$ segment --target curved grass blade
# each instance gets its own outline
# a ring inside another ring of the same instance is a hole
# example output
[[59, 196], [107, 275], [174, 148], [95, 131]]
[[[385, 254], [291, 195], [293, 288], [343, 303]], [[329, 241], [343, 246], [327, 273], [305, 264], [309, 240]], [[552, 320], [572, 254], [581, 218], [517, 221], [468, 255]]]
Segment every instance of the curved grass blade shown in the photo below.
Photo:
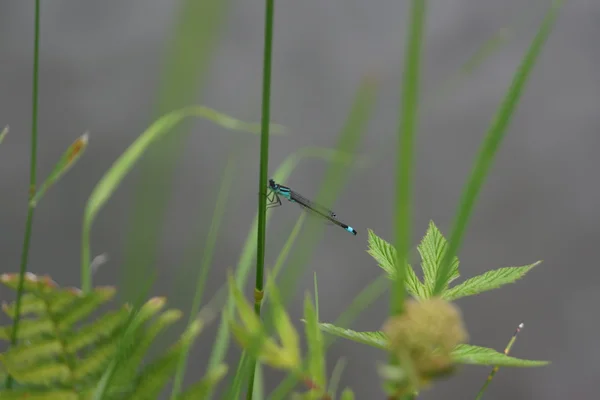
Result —
[[117, 159], [95, 187], [86, 205], [83, 224], [81, 257], [82, 291], [89, 292], [92, 282], [90, 267], [90, 241], [91, 227], [97, 214], [135, 164], [142, 156], [149, 146], [165, 135], [171, 132], [174, 127], [188, 117], [198, 117], [206, 119], [225, 128], [241, 131], [258, 132], [258, 125], [240, 121], [204, 106], [190, 106], [167, 114], [160, 118], [135, 140], [121, 156]]
[[440, 295], [449, 281], [451, 271], [451, 262], [460, 248], [465, 231], [477, 199], [486, 177], [490, 170], [497, 152], [507, 131], [513, 115], [535, 63], [542, 50], [543, 46], [550, 34], [563, 2], [562, 0], [554, 0], [529, 48], [515, 74], [512, 82], [489, 128], [476, 159], [469, 179], [464, 188], [460, 204], [458, 208], [449, 242], [449, 245], [436, 276], [436, 280], [432, 295]]

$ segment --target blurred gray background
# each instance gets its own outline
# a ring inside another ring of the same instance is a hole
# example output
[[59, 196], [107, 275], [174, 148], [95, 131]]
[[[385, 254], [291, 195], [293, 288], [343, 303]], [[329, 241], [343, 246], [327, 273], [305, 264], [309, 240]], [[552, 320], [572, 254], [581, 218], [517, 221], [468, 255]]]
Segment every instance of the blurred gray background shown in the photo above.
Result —
[[[459, 256], [463, 279], [494, 268], [545, 261], [520, 282], [502, 289], [459, 301], [473, 343], [502, 350], [520, 321], [526, 326], [512, 352], [517, 357], [552, 360], [546, 369], [502, 369], [486, 394], [487, 399], [554, 399], [595, 397], [600, 358], [597, 340], [600, 293], [598, 258], [600, 191], [597, 186], [600, 115], [600, 75], [596, 72], [600, 57], [600, 1], [568, 0], [538, 62], [475, 211]], [[360, 230], [356, 239], [333, 227], [327, 229], [297, 292], [310, 289], [313, 271], [319, 276], [322, 321], [332, 321], [363, 287], [381, 272], [366, 252], [367, 228], [392, 241], [394, 151], [381, 149], [395, 144], [407, 1], [306, 0], [277, 2], [274, 49], [272, 119], [288, 127], [291, 135], [271, 140], [271, 172], [290, 154], [305, 146], [334, 147], [361, 76], [371, 68], [379, 71], [382, 84], [376, 108], [359, 152], [378, 161], [356, 170], [335, 206], [338, 215]], [[84, 205], [94, 185], [119, 154], [151, 123], [165, 46], [176, 20], [179, 2], [154, 0], [83, 2], [43, 1], [40, 84], [39, 177], [44, 178], [67, 146], [86, 129], [91, 132], [90, 146], [80, 162], [40, 203], [35, 217], [29, 270], [49, 274], [62, 285], [79, 285], [80, 232]], [[424, 62], [424, 105], [418, 138], [414, 225], [415, 243], [423, 235], [430, 218], [448, 235], [461, 191], [484, 133], [545, 11], [548, 1], [439, 0], [430, 2]], [[160, 280], [152, 294], [170, 296], [172, 306], [185, 308], [192, 296], [192, 284], [180, 285], [191, 271], [182, 268], [183, 255], [192, 245], [202, 249], [226, 158], [232, 149], [243, 148], [232, 196], [215, 252], [208, 294], [224, 282], [224, 271], [236, 263], [255, 212], [258, 165], [258, 137], [195, 123], [178, 164], [157, 261]], [[0, 272], [17, 272], [26, 212], [29, 148], [33, 1], [3, 1], [0, 8], [0, 125], [10, 124], [11, 132], [0, 148]], [[244, 120], [258, 121], [262, 63], [263, 1], [235, 0], [232, 4], [199, 102]], [[137, 176], [134, 170], [101, 213], [93, 229], [93, 255], [106, 252], [111, 259], [95, 276], [95, 284], [117, 284]], [[340, 339], [327, 355], [329, 372], [340, 355], [349, 361], [341, 383], [353, 387], [359, 399], [383, 398], [375, 364], [386, 359], [383, 353]], [[513, 39], [447, 95], [432, 102], [452, 74], [488, 39], [502, 28], [510, 28]], [[465, 366], [457, 376], [422, 394], [422, 399], [473, 399], [490, 369]], [[268, 263], [273, 263], [300, 210], [284, 206], [276, 211], [268, 232]], [[326, 164], [319, 161], [300, 164], [287, 183], [307, 195], [316, 192]], [[382, 298], [351, 326], [360, 330], [379, 330], [387, 312], [387, 298]], [[191, 359], [190, 380], [202, 373], [215, 330], [210, 328], [202, 337]], [[13, 293], [0, 287], [0, 300], [12, 299]], [[268, 375], [270, 387], [282, 377], [277, 373]], [[302, 295], [291, 310], [299, 318]], [[386, 189], [373, 192], [375, 184]]]

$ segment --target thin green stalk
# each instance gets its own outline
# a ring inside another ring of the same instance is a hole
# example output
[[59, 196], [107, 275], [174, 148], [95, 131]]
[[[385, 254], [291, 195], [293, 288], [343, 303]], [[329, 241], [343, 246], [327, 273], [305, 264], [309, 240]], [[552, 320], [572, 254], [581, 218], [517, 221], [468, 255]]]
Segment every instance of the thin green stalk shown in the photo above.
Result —
[[[260, 316], [262, 298], [264, 286], [264, 269], [266, 238], [266, 210], [267, 202], [265, 191], [267, 187], [268, 173], [270, 104], [271, 84], [272, 46], [273, 38], [274, 0], [265, 0], [265, 14], [263, 68], [262, 104], [261, 127], [261, 140], [260, 157], [258, 201], [257, 251], [256, 266], [255, 297], [255, 313]], [[247, 394], [247, 399], [251, 400], [253, 395], [253, 390], [256, 360], [252, 357]]]
[[425, 14], [426, 4], [425, 0], [412, 0], [411, 9], [409, 19], [409, 35], [407, 41], [402, 88], [402, 101], [400, 113], [399, 135], [396, 175], [396, 195], [397, 201], [395, 221], [395, 229], [397, 256], [396, 265], [396, 274], [397, 278], [392, 286], [390, 310], [391, 314], [397, 315], [402, 312], [405, 293], [405, 279], [406, 257], [410, 248], [411, 232], [411, 197], [413, 157], [413, 144], [417, 129], [419, 82], [420, 76], [421, 46], [425, 22]]
[[[485, 391], [499, 369], [499, 366], [495, 366], [490, 373], [487, 378], [479, 392], [475, 400], [480, 400], [482, 397]], [[504, 354], [508, 356], [511, 349], [516, 340], [517, 336], [523, 328], [525, 324], [520, 323], [517, 328], [507, 346], [504, 351]]]
[[432, 296], [439, 295], [445, 288], [449, 277], [452, 261], [460, 248], [465, 231], [477, 199], [486, 177], [490, 170], [496, 155], [507, 131], [513, 115], [531, 72], [546, 40], [550, 33], [562, 4], [562, 0], [554, 0], [528, 50], [514, 76], [511, 84], [494, 118], [491, 123], [486, 136], [481, 146], [469, 178], [468, 182], [465, 186], [455, 219], [448, 246], [437, 274]]
[[[28, 210], [21, 259], [19, 274], [19, 281], [17, 289], [15, 312], [10, 344], [14, 346], [17, 341], [20, 318], [21, 304], [24, 286], [24, 279], [27, 268], [32, 229], [34, 213], [35, 208], [29, 203], [35, 194], [37, 161], [38, 114], [38, 101], [39, 61], [40, 11], [40, 0], [35, 0], [35, 6], [34, 29], [34, 40], [32, 98], [32, 120], [30, 166], [30, 179], [28, 201]], [[6, 379], [5, 386], [8, 390], [12, 388], [13, 380], [10, 375]]]

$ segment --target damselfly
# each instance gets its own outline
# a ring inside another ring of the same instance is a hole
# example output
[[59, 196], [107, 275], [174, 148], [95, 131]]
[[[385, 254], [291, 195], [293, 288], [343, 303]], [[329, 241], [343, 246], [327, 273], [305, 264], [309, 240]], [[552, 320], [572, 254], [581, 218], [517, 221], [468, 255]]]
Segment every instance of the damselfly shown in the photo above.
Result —
[[286, 186], [278, 184], [271, 178], [269, 182], [267, 198], [269, 202], [267, 205], [268, 208], [281, 206], [282, 204], [280, 197], [287, 199], [288, 201], [296, 203], [305, 209], [321, 217], [326, 219], [334, 224], [355, 235], [357, 235], [357, 231], [337, 219], [337, 215], [332, 211], [322, 206], [318, 205], [302, 196], [293, 190]]

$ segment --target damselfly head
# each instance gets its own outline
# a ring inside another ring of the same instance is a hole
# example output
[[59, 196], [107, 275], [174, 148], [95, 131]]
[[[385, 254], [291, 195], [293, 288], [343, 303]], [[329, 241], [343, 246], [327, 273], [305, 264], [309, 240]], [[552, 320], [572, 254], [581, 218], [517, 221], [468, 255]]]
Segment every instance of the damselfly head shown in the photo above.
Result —
[[273, 189], [274, 189], [278, 186], [275, 182], [273, 178], [269, 179], [269, 187]]

